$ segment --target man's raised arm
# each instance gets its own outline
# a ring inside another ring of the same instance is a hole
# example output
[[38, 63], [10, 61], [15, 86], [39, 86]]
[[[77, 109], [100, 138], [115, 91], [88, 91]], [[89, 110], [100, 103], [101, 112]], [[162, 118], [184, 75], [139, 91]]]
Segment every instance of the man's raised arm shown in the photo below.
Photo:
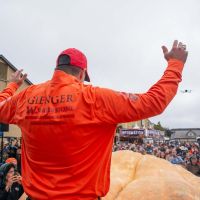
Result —
[[164, 46], [162, 46], [163, 51], [165, 59], [168, 61], [168, 66], [160, 80], [149, 89], [146, 93], [140, 94], [133, 94], [121, 92], [117, 92], [112, 90], [96, 88], [96, 99], [95, 112], [97, 117], [101, 120], [111, 123], [119, 123], [124, 122], [135, 121], [151, 117], [159, 114], [163, 112], [167, 106], [171, 101], [176, 94], [178, 86], [182, 79], [182, 71], [187, 58], [188, 53], [186, 50], [186, 46], [176, 40], [175, 40], [172, 47], [171, 52]]

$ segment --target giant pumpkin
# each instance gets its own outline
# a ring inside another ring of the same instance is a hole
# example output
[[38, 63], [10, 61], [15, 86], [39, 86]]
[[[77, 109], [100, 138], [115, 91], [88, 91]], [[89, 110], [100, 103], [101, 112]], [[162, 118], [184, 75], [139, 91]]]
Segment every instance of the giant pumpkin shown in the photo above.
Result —
[[186, 170], [181, 166], [173, 165], [169, 162], [163, 159], [158, 158], [154, 156], [148, 155], [143, 155], [130, 151], [118, 151], [113, 153], [112, 157], [111, 168], [111, 182], [110, 189], [107, 195], [101, 199], [106, 200], [200, 200], [200, 178], [194, 175]]

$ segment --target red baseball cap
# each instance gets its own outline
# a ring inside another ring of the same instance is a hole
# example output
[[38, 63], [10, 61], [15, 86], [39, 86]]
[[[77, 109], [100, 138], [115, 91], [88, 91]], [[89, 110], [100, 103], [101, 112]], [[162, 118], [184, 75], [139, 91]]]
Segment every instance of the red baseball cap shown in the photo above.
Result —
[[[69, 65], [81, 68], [82, 69], [86, 69], [86, 73], [85, 80], [86, 81], [90, 82], [90, 79], [88, 75], [87, 66], [87, 59], [85, 55], [80, 51], [77, 49], [73, 48], [69, 48], [61, 52], [57, 59], [56, 66], [63, 65]], [[66, 55], [67, 57], [67, 59], [63, 61], [62, 59], [62, 61], [59, 59], [61, 55]]]

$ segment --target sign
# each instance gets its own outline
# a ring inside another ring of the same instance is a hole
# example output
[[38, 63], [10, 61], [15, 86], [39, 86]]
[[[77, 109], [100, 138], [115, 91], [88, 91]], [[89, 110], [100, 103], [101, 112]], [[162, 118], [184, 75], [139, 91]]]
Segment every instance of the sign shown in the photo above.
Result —
[[146, 133], [147, 137], [159, 137], [160, 135], [160, 131], [158, 130], [146, 130]]
[[145, 131], [144, 129], [121, 129], [120, 131], [120, 135], [123, 136], [137, 136], [144, 135]]

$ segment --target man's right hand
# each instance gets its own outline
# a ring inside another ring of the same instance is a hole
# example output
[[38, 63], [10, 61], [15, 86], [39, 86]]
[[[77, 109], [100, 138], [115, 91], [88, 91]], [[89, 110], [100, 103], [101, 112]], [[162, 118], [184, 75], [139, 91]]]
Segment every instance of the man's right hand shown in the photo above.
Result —
[[187, 59], [188, 53], [186, 50], [186, 45], [185, 45], [177, 40], [175, 40], [172, 47], [171, 51], [168, 51], [167, 47], [163, 46], [162, 45], [162, 49], [164, 54], [165, 59], [168, 61], [171, 59], [176, 59], [182, 61], [184, 63], [185, 63]]
[[27, 76], [27, 74], [22, 74], [22, 70], [23, 72], [22, 68], [21, 70], [17, 70], [16, 72], [11, 75], [10, 82], [14, 82], [18, 84], [20, 87], [21, 85], [26, 78]]

